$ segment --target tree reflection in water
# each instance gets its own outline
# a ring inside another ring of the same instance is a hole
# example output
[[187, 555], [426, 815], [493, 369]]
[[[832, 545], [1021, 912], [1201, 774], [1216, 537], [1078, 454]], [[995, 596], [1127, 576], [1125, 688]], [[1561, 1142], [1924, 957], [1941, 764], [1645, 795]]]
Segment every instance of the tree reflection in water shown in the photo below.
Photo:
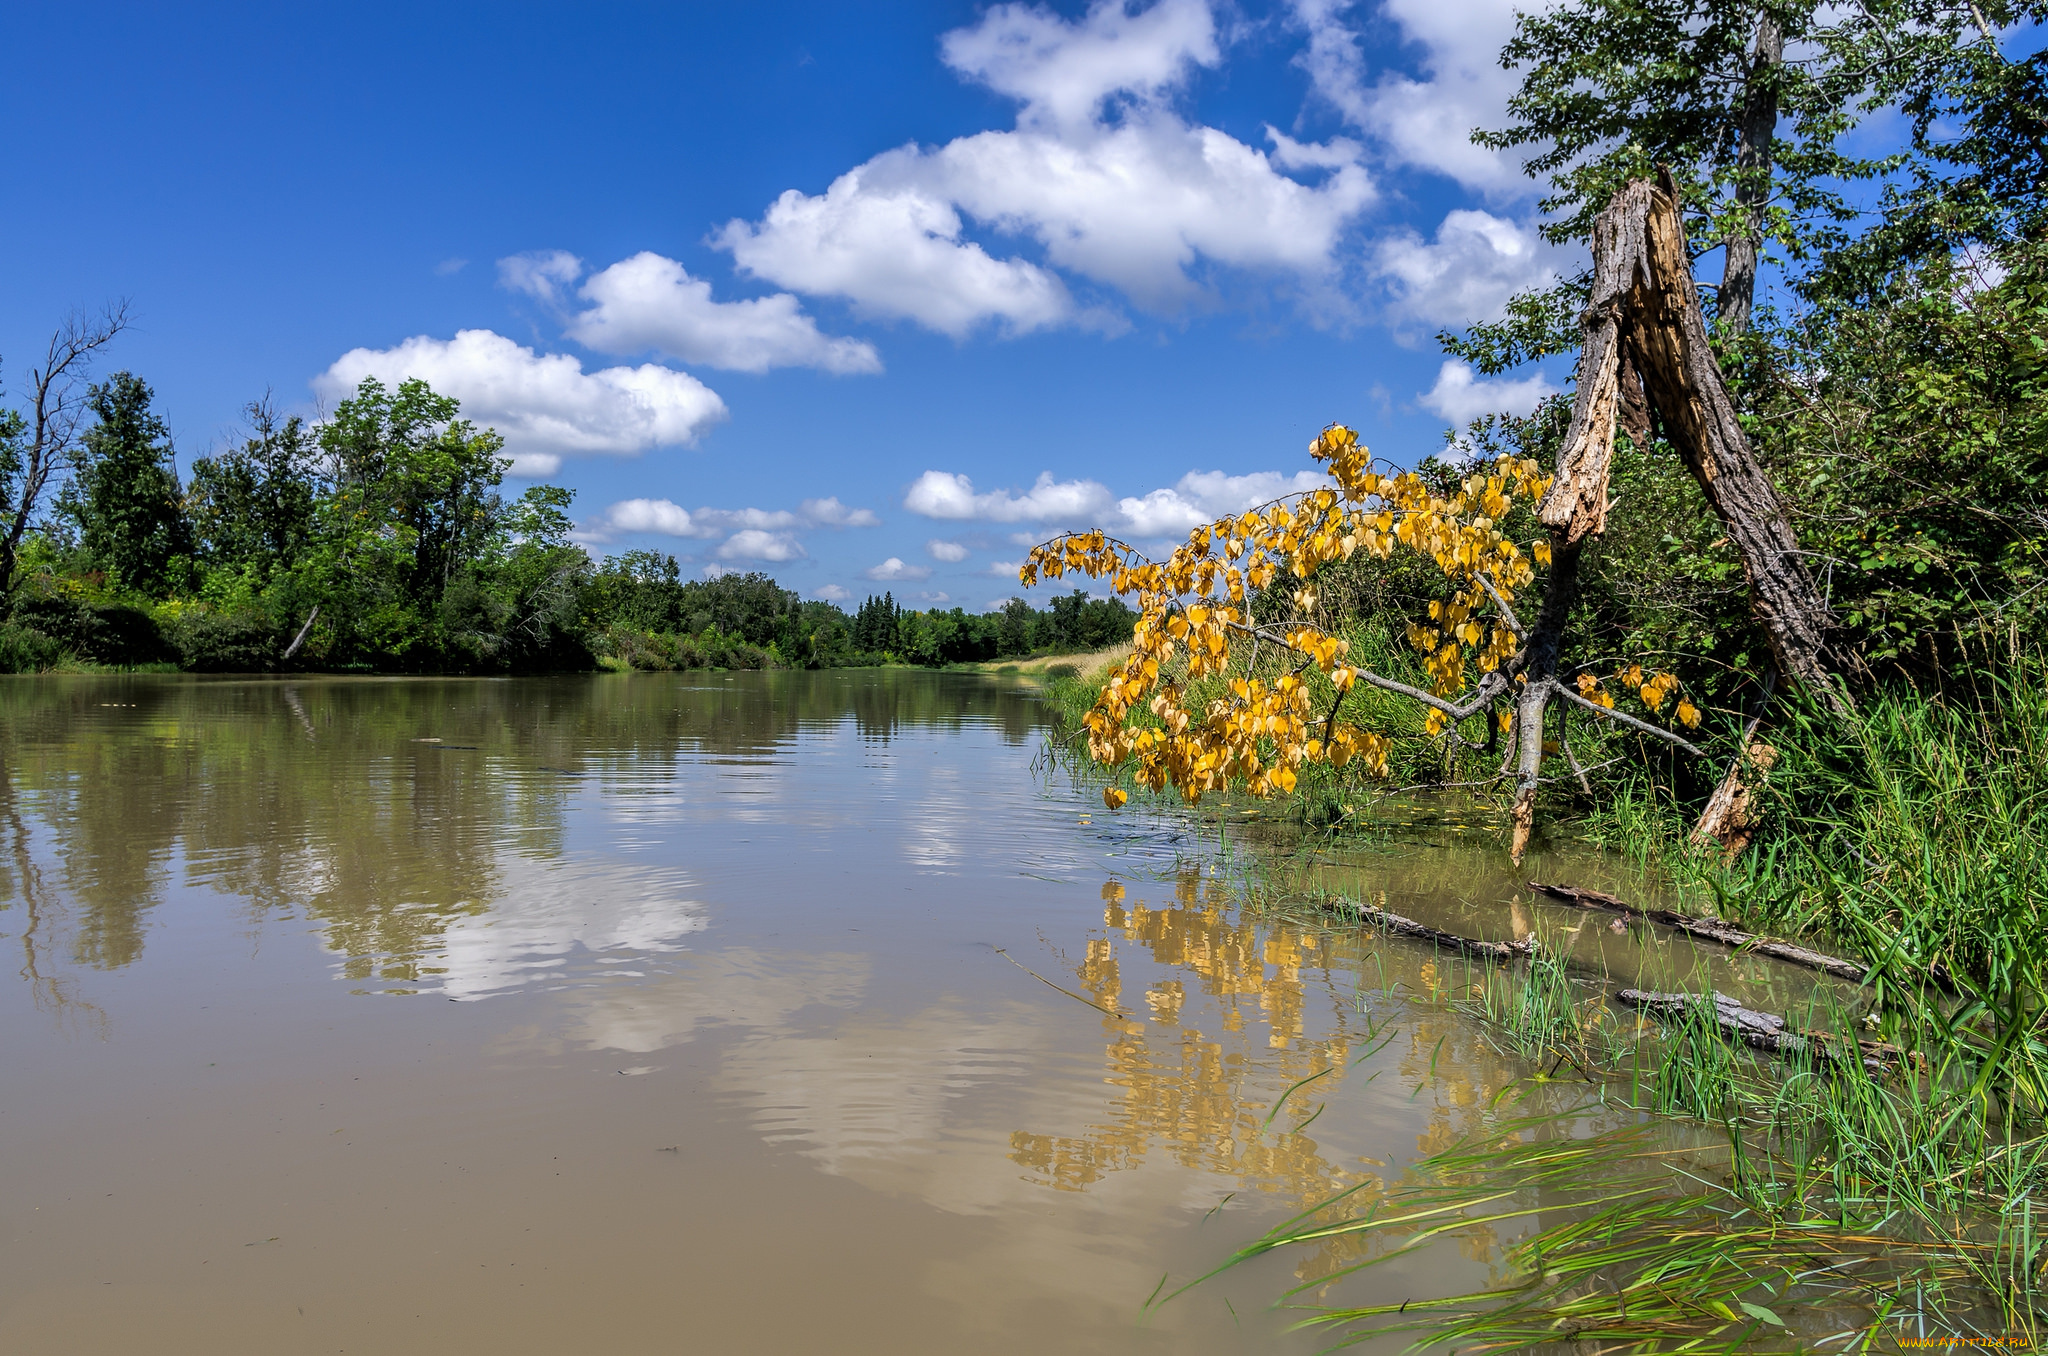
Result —
[[[847, 671], [826, 675], [802, 673], [488, 680], [298, 678], [217, 680], [163, 674], [16, 678], [0, 686], [0, 751], [10, 852], [0, 871], [0, 898], [26, 916], [14, 928], [51, 1003], [70, 989], [46, 964], [53, 946], [75, 967], [111, 971], [141, 957], [153, 912], [177, 885], [203, 886], [243, 901], [253, 920], [304, 916], [317, 922], [351, 982], [403, 993], [439, 977], [451, 927], [485, 919], [565, 857], [565, 813], [584, 786], [618, 798], [675, 793], [681, 761], [719, 759], [742, 765], [783, 759], [804, 729], [849, 725], [865, 743], [889, 744], [903, 727], [994, 726], [1010, 747], [1032, 738], [1041, 718], [1029, 692], [943, 674]], [[43, 841], [46, 881], [30, 840]]]

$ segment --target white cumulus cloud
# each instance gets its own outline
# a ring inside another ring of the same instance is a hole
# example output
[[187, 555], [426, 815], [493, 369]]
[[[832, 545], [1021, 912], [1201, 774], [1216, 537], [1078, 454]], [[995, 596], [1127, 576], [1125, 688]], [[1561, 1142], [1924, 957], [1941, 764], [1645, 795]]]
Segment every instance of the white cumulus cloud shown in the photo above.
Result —
[[714, 239], [745, 271], [809, 294], [842, 297], [873, 314], [910, 319], [939, 332], [960, 338], [984, 322], [994, 321], [1016, 334], [1064, 321], [1075, 310], [1065, 285], [1053, 274], [1025, 260], [992, 258], [978, 243], [962, 240], [963, 220], [944, 195], [926, 189], [898, 167], [918, 168], [919, 153], [908, 149], [890, 152], [837, 178], [822, 196], [812, 197], [793, 189], [782, 193], [758, 225], [733, 220]]
[[563, 456], [590, 454], [634, 455], [656, 447], [693, 444], [707, 428], [727, 417], [727, 409], [717, 394], [690, 375], [652, 364], [585, 372], [577, 358], [561, 354], [543, 355], [489, 330], [461, 330], [451, 341], [418, 335], [384, 351], [358, 347], [344, 354], [312, 381], [316, 393], [329, 402], [348, 397], [365, 378], [374, 377], [390, 386], [415, 377], [461, 403], [463, 416], [502, 433], [517, 475], [546, 475], [558, 469]]
[[[1270, 471], [1233, 476], [1221, 471], [1188, 472], [1173, 486], [1156, 489], [1144, 495], [1118, 498], [1105, 486], [1092, 480], [1054, 481], [1050, 472], [1042, 473], [1029, 491], [1019, 494], [1005, 489], [978, 493], [966, 475], [933, 470], [922, 474], [906, 494], [905, 507], [936, 519], [1042, 523], [1073, 528], [1101, 528], [1128, 537], [1155, 538], [1180, 535], [1203, 523], [1288, 495], [1328, 485], [1325, 474], [1311, 469], [1292, 474]], [[1019, 533], [1010, 538], [1018, 545], [1034, 544], [1039, 534]]]
[[1092, 480], [1056, 482], [1049, 471], [1041, 474], [1031, 489], [1020, 496], [1004, 489], [977, 494], [968, 476], [929, 469], [914, 482], [905, 496], [905, 507], [924, 516], [938, 519], [1016, 522], [1072, 521], [1107, 514], [1115, 503], [1107, 487]]
[[965, 559], [970, 553], [969, 548], [959, 543], [942, 539], [931, 539], [926, 543], [927, 551], [933, 558], [950, 563], [956, 563]]
[[1348, 16], [1365, 8], [1352, 0], [1293, 0], [1293, 14], [1310, 39], [1298, 62], [1309, 74], [1314, 89], [1351, 125], [1371, 135], [1390, 161], [1444, 174], [1465, 187], [1498, 197], [1524, 196], [1533, 188], [1512, 156], [1474, 145], [1470, 133], [1478, 127], [1497, 128], [1506, 125], [1506, 104], [1520, 77], [1499, 67], [1499, 53], [1514, 31], [1517, 10], [1546, 8], [1540, 0], [1383, 0], [1377, 15], [1393, 24], [1408, 47], [1420, 51], [1419, 72], [1381, 71], [1376, 78], [1368, 73], [1364, 47]]
[[603, 516], [602, 526], [609, 533], [651, 533], [681, 537], [705, 537], [717, 535], [718, 530], [700, 522], [682, 507], [666, 499], [635, 498], [610, 505]]
[[[1055, 267], [1118, 290], [1143, 308], [1174, 312], [1205, 298], [1204, 263], [1276, 274], [1310, 297], [1329, 288], [1342, 234], [1376, 193], [1356, 143], [1301, 144], [1269, 128], [1270, 154], [1211, 127], [1189, 124], [1164, 102], [1192, 69], [1220, 61], [1212, 15], [1202, 0], [1164, 0], [1134, 13], [1125, 0], [1101, 0], [1075, 21], [1038, 6], [1002, 5], [944, 39], [944, 56], [957, 72], [1021, 101], [1015, 129], [974, 134], [937, 147], [899, 146], [841, 175], [819, 197], [789, 189], [758, 222], [732, 221], [714, 239], [744, 270], [796, 291], [844, 297], [871, 313], [909, 319], [957, 338], [987, 323], [1014, 334], [1063, 323], [1113, 327], [1114, 319], [1077, 304]], [[963, 214], [995, 232], [1036, 241], [1050, 267], [1020, 256], [998, 257], [966, 234]]]
[[733, 534], [719, 552], [729, 558], [792, 559], [805, 554], [792, 534], [818, 528], [874, 527], [881, 521], [870, 509], [848, 507], [835, 497], [805, 499], [796, 510], [769, 510], [753, 507], [730, 509], [707, 507], [689, 510], [667, 499], [637, 498], [616, 502], [582, 528], [579, 539], [598, 544], [627, 533], [650, 533], [682, 537], [708, 538]]
[[835, 527], [877, 527], [881, 521], [875, 513], [865, 508], [848, 508], [835, 497], [806, 499], [800, 503], [798, 514], [808, 525]]
[[[1032, 131], [988, 132], [955, 141], [926, 157], [921, 169], [974, 217], [1037, 239], [1054, 265], [1118, 289], [1147, 310], [1170, 311], [1199, 296], [1203, 288], [1188, 272], [1200, 261], [1315, 280], [1329, 273], [1344, 228], [1373, 196], [1373, 186], [1351, 147], [1308, 148], [1280, 137], [1280, 152], [1272, 156], [1211, 127], [1188, 125], [1169, 112], [1154, 110], [1130, 114], [1119, 126], [1095, 128], [1086, 133]], [[1274, 162], [1282, 157], [1342, 165], [1314, 186], [1283, 174]]]
[[[576, 293], [588, 306], [567, 316], [567, 337], [593, 350], [617, 354], [659, 353], [679, 361], [758, 374], [778, 367], [805, 366], [839, 374], [881, 372], [882, 364], [875, 348], [865, 341], [826, 336], [790, 293], [739, 301], [715, 301], [708, 281], [692, 277], [679, 262], [645, 250], [591, 275]], [[581, 263], [560, 251], [535, 263], [529, 255], [501, 261], [500, 274], [506, 284], [560, 306], [562, 289], [581, 272]]]
[[1328, 485], [1328, 477], [1319, 471], [1305, 470], [1291, 475], [1272, 471], [1233, 476], [1221, 471], [1189, 472], [1174, 487], [1157, 489], [1141, 497], [1127, 497], [1118, 501], [1119, 520], [1113, 528], [1132, 537], [1178, 536], [1227, 514], [1240, 513], [1261, 503]]
[[864, 576], [873, 581], [922, 580], [929, 577], [931, 571], [928, 567], [908, 564], [899, 558], [893, 556], [865, 571]]
[[1557, 390], [1541, 373], [1519, 380], [1479, 378], [1468, 363], [1454, 359], [1445, 361], [1431, 390], [1418, 396], [1418, 403], [1454, 426], [1461, 426], [1485, 414], [1499, 412], [1526, 416], [1541, 399]]
[[784, 562], [804, 557], [806, 553], [801, 543], [791, 534], [757, 528], [748, 528], [735, 533], [718, 547], [717, 554], [722, 560], [749, 560], [775, 562]]
[[1024, 120], [1072, 124], [1090, 121], [1106, 98], [1124, 91], [1144, 100], [1160, 97], [1182, 82], [1190, 65], [1215, 67], [1220, 60], [1213, 16], [1204, 0], [1162, 0], [1133, 15], [1125, 0], [1098, 0], [1079, 21], [1069, 21], [1044, 7], [1015, 3], [991, 7], [978, 25], [948, 33], [941, 44], [944, 59], [951, 68], [1025, 104]]
[[835, 584], [828, 584], [813, 590], [811, 595], [815, 598], [834, 603], [839, 603], [851, 600], [851, 592], [843, 586]]
[[1408, 230], [1381, 241], [1375, 249], [1370, 268], [1390, 291], [1389, 315], [1397, 331], [1453, 327], [1498, 318], [1508, 298], [1522, 290], [1549, 285], [1557, 280], [1559, 253], [1542, 241], [1533, 228], [1480, 210], [1460, 209], [1447, 213], [1431, 242]]
[[583, 274], [584, 262], [571, 252], [563, 250], [532, 251], [499, 259], [498, 264], [499, 286], [530, 295], [555, 306], [562, 305], [565, 292]]

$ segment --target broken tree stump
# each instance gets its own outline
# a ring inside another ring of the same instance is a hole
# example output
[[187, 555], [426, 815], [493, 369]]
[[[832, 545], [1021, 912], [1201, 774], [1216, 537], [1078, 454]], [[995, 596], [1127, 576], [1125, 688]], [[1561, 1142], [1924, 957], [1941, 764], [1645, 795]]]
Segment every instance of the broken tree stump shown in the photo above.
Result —
[[1667, 171], [1654, 183], [1636, 179], [1625, 186], [1595, 221], [1593, 285], [1581, 322], [1583, 338], [1573, 412], [1551, 488], [1537, 511], [1552, 532], [1553, 552], [1604, 532], [1615, 433], [1624, 430], [1640, 445], [1647, 441], [1654, 412], [1658, 431], [1677, 450], [1723, 525], [1742, 563], [1755, 615], [1781, 671], [1818, 693], [1839, 713], [1849, 709], [1838, 675], [1857, 670], [1857, 660], [1830, 649], [1833, 613], [1806, 567], [1783, 501], [1752, 450], [1712, 348], [1692, 272], [1678, 189]]

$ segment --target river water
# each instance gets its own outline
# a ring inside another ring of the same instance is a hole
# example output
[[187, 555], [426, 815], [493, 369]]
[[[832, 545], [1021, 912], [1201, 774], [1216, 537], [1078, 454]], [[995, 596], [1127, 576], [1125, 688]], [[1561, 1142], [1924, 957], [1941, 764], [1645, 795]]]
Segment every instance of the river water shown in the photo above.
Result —
[[[1427, 948], [1243, 913], [1214, 818], [1102, 809], [1098, 795], [1047, 765], [1042, 710], [1030, 687], [994, 676], [857, 671], [469, 680], [209, 680], [167, 675], [0, 680], [0, 938], [15, 974], [0, 971], [0, 1167], [9, 1186], [0, 1268], [0, 1349], [12, 1352], [1215, 1352], [1316, 1350], [1329, 1339], [1287, 1334], [1272, 1301], [1347, 1257], [1276, 1254], [1146, 1313], [1161, 1278], [1190, 1279], [1304, 1205], [1351, 1186], [1365, 1202], [1402, 1163], [1460, 1137], [1519, 1067], [1451, 1008], [1400, 999], [1444, 983]], [[1331, 869], [1394, 907], [1505, 936], [1521, 895], [1498, 850], [1482, 845], [1367, 855]], [[1470, 1238], [1369, 1274], [1350, 1299], [1437, 1293], [1495, 1278], [1495, 1245]]]

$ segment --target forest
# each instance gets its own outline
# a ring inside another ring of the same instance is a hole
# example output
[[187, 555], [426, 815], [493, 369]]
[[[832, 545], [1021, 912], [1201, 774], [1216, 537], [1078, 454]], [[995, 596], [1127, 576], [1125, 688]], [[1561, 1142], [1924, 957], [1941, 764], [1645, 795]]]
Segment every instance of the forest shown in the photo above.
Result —
[[358, 672], [483, 674], [587, 669], [812, 668], [898, 663], [934, 666], [1098, 649], [1129, 637], [1134, 614], [1121, 602], [1072, 592], [1039, 609], [1018, 598], [987, 614], [902, 608], [890, 594], [868, 599], [852, 617], [830, 601], [806, 600], [760, 572], [684, 580], [675, 557], [646, 549], [598, 559], [570, 539], [572, 491], [542, 484], [508, 497], [500, 435], [462, 419], [457, 402], [411, 380], [392, 390], [370, 379], [318, 424], [252, 403], [241, 444], [196, 460], [182, 479], [150, 385], [125, 370], [89, 384], [77, 376], [126, 324], [120, 311], [68, 324], [33, 377], [30, 409], [0, 411], [0, 671], [29, 672], [82, 664], [252, 673], [287, 668]]

